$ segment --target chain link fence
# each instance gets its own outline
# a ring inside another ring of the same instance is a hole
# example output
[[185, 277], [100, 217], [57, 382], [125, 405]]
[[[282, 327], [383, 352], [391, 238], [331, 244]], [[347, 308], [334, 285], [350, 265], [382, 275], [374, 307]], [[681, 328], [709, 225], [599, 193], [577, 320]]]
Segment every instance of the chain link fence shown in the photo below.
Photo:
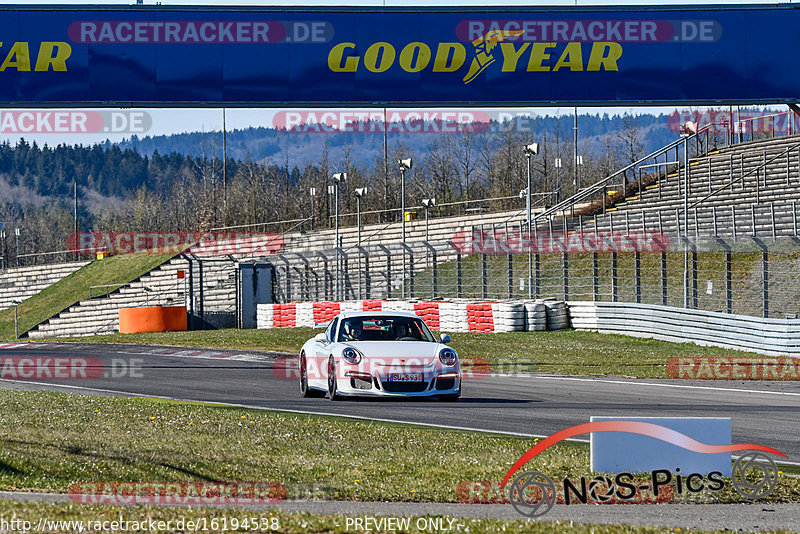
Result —
[[676, 240], [663, 252], [476, 254], [459, 254], [451, 242], [418, 242], [281, 254], [268, 258], [276, 268], [275, 296], [279, 302], [399, 298], [437, 299], [442, 298], [509, 299], [549, 298], [605, 302], [637, 302], [773, 318], [795, 318], [800, 311], [800, 286], [796, 278], [800, 271], [800, 237], [767, 240], [758, 238], [740, 239], [707, 238]]

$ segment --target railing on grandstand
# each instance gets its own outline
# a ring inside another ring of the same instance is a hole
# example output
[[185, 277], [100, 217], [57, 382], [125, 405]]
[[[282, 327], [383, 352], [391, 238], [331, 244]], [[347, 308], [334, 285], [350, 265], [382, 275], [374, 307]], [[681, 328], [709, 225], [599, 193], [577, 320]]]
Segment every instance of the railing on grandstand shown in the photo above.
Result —
[[[541, 212], [534, 217], [534, 222], [550, 220], [559, 214], [563, 217], [579, 215], [604, 214], [614, 203], [631, 196], [640, 195], [648, 185], [662, 181], [668, 183], [671, 178], [677, 180], [679, 188], [685, 173], [685, 165], [714, 150], [730, 146], [734, 144], [785, 135], [797, 134], [796, 114], [792, 111], [736, 120], [733, 130], [728, 123], [706, 125], [695, 132], [685, 131], [684, 136], [579, 191], [570, 197]], [[762, 169], [776, 159], [786, 155], [790, 149], [786, 150], [761, 165]]]
[[81, 254], [76, 255], [74, 251], [66, 250], [60, 250], [62, 251], [43, 252], [20, 254], [5, 267], [18, 267], [59, 263], [66, 263], [90, 259], [91, 255]]
[[[414, 212], [420, 219], [425, 217], [427, 209], [427, 216], [431, 219], [464, 215], [510, 211], [521, 203], [525, 203], [524, 197], [515, 195], [511, 196], [495, 197], [442, 203], [427, 208], [423, 205], [414, 205], [406, 206], [405, 211]], [[311, 229], [312, 217], [301, 218], [212, 228], [211, 231], [276, 231], [285, 234], [295, 231], [305, 231]], [[368, 223], [365, 219], [370, 216], [380, 222], [390, 225], [399, 222], [402, 216], [402, 207], [377, 210], [367, 210], [361, 211], [362, 225]], [[561, 191], [532, 192], [536, 205], [559, 201]], [[339, 227], [352, 227], [357, 224], [358, 212], [343, 212], [339, 214]], [[322, 226], [316, 225], [315, 230], [328, 229], [334, 227], [335, 215], [331, 214], [324, 217], [329, 220]]]
[[735, 134], [741, 142], [753, 141], [766, 138], [774, 138], [781, 135], [786, 135], [790, 136], [796, 134], [798, 127], [796, 123], [797, 115], [792, 111], [784, 112], [742, 119], [738, 118], [736, 122]]
[[[563, 217], [587, 214], [604, 213], [611, 203], [608, 198], [610, 191], [614, 196], [614, 200], [620, 200], [635, 191], [642, 192], [643, 178], [636, 180], [636, 174], [641, 173], [640, 168], [656, 168], [656, 175], [651, 175], [650, 179], [654, 182], [662, 176], [666, 178], [681, 168], [681, 162], [687, 162], [693, 155], [691, 150], [694, 146], [694, 156], [702, 150], [701, 138], [705, 137], [705, 145], [708, 145], [709, 125], [697, 132], [676, 140], [579, 191], [570, 197], [539, 213], [533, 217], [532, 223], [550, 220], [560, 213]], [[679, 172], [676, 177], [680, 184], [681, 177]]]

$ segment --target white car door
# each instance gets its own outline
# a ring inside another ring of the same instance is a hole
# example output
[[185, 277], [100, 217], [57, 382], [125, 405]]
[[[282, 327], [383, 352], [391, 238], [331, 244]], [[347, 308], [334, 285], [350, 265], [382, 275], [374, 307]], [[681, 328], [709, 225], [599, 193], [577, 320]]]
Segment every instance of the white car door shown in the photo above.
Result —
[[327, 383], [327, 367], [328, 359], [333, 349], [335, 336], [339, 321], [339, 317], [335, 317], [329, 324], [325, 331], [326, 342], [315, 342], [314, 348], [315, 354], [313, 365], [309, 363], [309, 376], [317, 376], [321, 383]]

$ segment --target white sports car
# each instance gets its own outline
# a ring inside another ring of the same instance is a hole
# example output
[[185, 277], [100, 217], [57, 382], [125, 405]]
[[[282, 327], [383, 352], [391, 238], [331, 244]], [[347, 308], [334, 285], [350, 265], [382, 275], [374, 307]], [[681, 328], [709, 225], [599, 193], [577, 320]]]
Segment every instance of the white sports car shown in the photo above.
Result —
[[437, 340], [423, 320], [409, 312], [375, 312], [345, 312], [338, 315], [329, 323], [324, 333], [319, 334], [304, 344], [299, 355], [300, 390], [303, 397], [323, 397], [326, 393], [332, 401], [347, 396], [385, 396], [390, 397], [435, 396], [442, 400], [456, 401], [461, 393], [461, 372], [458, 354], [446, 344], [451, 340], [448, 334]]

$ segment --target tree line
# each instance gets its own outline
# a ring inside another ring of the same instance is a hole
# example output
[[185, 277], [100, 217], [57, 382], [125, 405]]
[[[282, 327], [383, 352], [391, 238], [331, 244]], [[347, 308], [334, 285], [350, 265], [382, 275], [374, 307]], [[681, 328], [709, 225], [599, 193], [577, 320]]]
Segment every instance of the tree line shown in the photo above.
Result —
[[360, 200], [364, 223], [399, 221], [401, 178], [397, 160], [412, 157], [415, 164], [406, 174], [406, 206], [419, 206], [423, 199], [437, 199], [431, 216], [470, 213], [475, 210], [516, 210], [525, 207], [519, 192], [526, 188], [528, 167], [522, 146], [534, 141], [539, 143], [539, 154], [531, 159], [532, 193], [553, 193], [543, 202], [553, 203], [557, 191], [562, 199], [581, 187], [595, 181], [643, 155], [648, 131], [629, 114], [613, 134], [581, 137], [577, 150], [584, 163], [576, 168], [571, 117], [561, 117], [549, 131], [533, 132], [517, 128], [511, 123], [485, 131], [432, 136], [425, 150], [416, 150], [399, 140], [388, 144], [386, 158], [376, 153], [370, 160], [355, 155], [356, 147], [344, 146], [340, 157], [331, 158], [333, 138], [324, 139], [315, 162], [291, 166], [287, 153], [259, 159], [248, 157], [222, 159], [221, 135], [214, 131], [198, 137], [195, 154], [146, 154], [111, 143], [88, 146], [40, 146], [23, 141], [0, 144], [0, 221], [7, 223], [4, 256], [13, 266], [16, 249], [14, 230], [20, 228], [19, 254], [64, 250], [74, 225], [73, 188], [77, 183], [79, 231], [205, 231], [213, 228], [291, 221], [256, 227], [252, 230], [282, 231], [304, 229], [330, 227], [336, 210], [329, 189], [332, 173], [347, 172], [348, 179], [339, 186], [340, 225], [355, 225], [356, 189], [366, 187], [368, 193]]

